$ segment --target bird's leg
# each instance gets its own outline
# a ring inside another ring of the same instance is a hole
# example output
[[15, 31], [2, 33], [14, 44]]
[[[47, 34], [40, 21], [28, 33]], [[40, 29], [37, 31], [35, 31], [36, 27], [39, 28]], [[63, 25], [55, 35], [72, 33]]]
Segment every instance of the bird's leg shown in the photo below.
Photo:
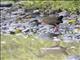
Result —
[[55, 24], [55, 32], [59, 31], [59, 28], [58, 30], [59, 26], [60, 25]]

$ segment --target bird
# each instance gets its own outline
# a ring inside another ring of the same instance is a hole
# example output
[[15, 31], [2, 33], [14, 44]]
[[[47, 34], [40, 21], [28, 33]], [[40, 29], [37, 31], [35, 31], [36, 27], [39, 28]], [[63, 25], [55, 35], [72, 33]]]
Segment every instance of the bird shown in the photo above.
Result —
[[55, 25], [55, 26], [61, 23], [63, 23], [62, 19], [63, 17], [64, 16], [60, 16], [58, 17], [54, 15], [52, 16], [48, 16], [43, 18], [42, 21], [44, 23], [51, 25]]
[[44, 24], [53, 25], [51, 26], [55, 27], [55, 32], [59, 31], [58, 30], [60, 22], [61, 23], [63, 23], [62, 18], [63, 20], [63, 16], [58, 16], [52, 15], [54, 16], [48, 16], [43, 18], [41, 22]]

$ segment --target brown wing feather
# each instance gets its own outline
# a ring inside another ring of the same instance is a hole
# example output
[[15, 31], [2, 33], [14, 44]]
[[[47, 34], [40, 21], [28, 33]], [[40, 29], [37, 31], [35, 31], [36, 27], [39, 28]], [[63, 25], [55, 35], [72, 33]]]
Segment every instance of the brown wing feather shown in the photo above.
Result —
[[43, 20], [43, 22], [47, 24], [52, 25], [56, 24], [58, 22], [58, 18], [55, 16], [47, 16], [49, 17], [45, 17]]

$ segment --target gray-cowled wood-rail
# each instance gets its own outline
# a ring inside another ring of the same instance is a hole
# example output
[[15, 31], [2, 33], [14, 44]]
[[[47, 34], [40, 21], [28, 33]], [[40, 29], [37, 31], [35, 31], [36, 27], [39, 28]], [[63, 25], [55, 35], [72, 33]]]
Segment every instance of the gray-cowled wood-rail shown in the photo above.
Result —
[[43, 22], [50, 25], [55, 25], [55, 26], [61, 23], [63, 23], [62, 19], [63, 17], [64, 16], [60, 16], [58, 17], [54, 15], [52, 16], [48, 16], [43, 18], [42, 22]]
[[60, 16], [58, 17], [54, 15], [53, 16], [49, 16], [45, 17], [42, 19], [42, 23], [50, 25], [53, 25], [55, 28], [55, 32], [58, 31], [59, 25], [59, 24], [64, 22], [62, 20], [63, 16]]

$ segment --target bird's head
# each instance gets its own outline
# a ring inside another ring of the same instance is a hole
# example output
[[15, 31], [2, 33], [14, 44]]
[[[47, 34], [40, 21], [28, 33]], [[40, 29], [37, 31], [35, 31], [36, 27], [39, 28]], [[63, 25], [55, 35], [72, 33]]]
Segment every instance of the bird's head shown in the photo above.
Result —
[[63, 16], [59, 16], [58, 19], [58, 23], [57, 24], [63, 23], [62, 18], [63, 20]]

